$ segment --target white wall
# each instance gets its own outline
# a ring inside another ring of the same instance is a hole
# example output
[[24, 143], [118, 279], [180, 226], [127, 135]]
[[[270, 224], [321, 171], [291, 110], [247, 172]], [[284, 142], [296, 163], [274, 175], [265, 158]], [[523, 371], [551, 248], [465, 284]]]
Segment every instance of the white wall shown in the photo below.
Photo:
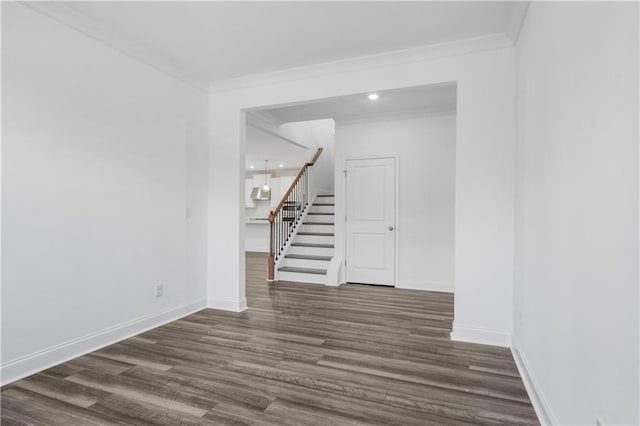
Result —
[[[336, 131], [337, 173], [336, 178], [344, 186], [345, 159], [351, 157], [374, 156], [398, 154], [399, 204], [399, 214], [397, 219], [396, 236], [398, 240], [398, 281], [395, 287], [454, 292], [455, 144], [455, 115], [398, 119], [383, 121], [337, 124]], [[336, 238], [336, 245], [340, 245], [339, 252], [344, 252], [344, 239]], [[344, 205], [341, 201], [339, 210], [343, 213]], [[337, 217], [345, 216], [339, 213]]]
[[639, 423], [638, 410], [638, 331], [638, 3], [534, 3], [530, 6], [517, 48], [518, 92], [517, 203], [515, 312], [514, 346], [526, 366], [538, 393], [530, 393], [548, 420], [560, 424], [594, 424], [598, 416], [604, 425]]
[[[206, 262], [206, 154], [206, 95], [18, 3], [2, 3], [2, 150], [3, 251], [2, 256], [2, 378], [4, 383], [204, 306]], [[154, 298], [154, 284], [164, 283], [164, 298]], [[192, 219], [185, 220], [185, 207], [191, 207]]]
[[309, 172], [309, 191], [312, 197], [318, 194], [333, 194], [334, 188], [334, 168], [335, 160], [334, 156], [335, 134], [335, 123], [333, 119], [321, 119], [286, 123], [281, 126], [282, 131], [293, 139], [298, 141], [310, 147], [310, 157], [305, 161], [310, 161], [319, 147], [323, 147], [323, 152]]
[[[270, 231], [269, 222], [255, 221], [253, 222], [247, 222], [245, 230], [245, 250], [249, 252], [260, 252], [269, 253]], [[266, 262], [265, 267], [266, 269]]]
[[[209, 233], [209, 306], [242, 309], [245, 305], [244, 239], [243, 200], [244, 174], [244, 109], [299, 102], [372, 91], [450, 82], [458, 83], [456, 138], [455, 288], [456, 292], [454, 339], [509, 345], [512, 327], [514, 214], [515, 108], [515, 73], [513, 49], [504, 47], [503, 39], [499, 37], [435, 47], [419, 54], [410, 51], [410, 57], [377, 57], [301, 70], [231, 83], [229, 87], [219, 84], [209, 98], [209, 144], [210, 150], [209, 199], [220, 207], [210, 218], [226, 224], [224, 228]], [[474, 53], [465, 53], [474, 49], [481, 50]]]

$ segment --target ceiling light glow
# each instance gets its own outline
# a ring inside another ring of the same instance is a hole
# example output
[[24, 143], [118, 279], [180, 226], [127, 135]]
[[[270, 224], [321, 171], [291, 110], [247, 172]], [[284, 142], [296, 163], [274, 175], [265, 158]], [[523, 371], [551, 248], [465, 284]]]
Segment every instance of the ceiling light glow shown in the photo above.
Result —
[[379, 95], [377, 93], [373, 93], [368, 95], [368, 99], [373, 100], [375, 100], [379, 98]]

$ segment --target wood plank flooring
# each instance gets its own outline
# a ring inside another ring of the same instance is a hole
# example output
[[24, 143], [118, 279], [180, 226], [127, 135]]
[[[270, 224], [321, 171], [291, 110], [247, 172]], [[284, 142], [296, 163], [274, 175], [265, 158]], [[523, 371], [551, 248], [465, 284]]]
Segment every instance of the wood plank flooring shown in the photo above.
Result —
[[538, 423], [509, 350], [503, 348], [449, 341], [453, 313], [453, 295], [361, 285], [346, 285], [339, 287], [281, 282], [271, 286], [266, 283], [265, 255], [247, 254], [247, 293], [249, 309], [239, 314], [207, 309], [3, 387], [0, 397], [2, 425], [44, 425], [149, 424], [192, 425], [213, 424], [236, 425], [355, 425], [372, 424], [395, 425], [530, 425]]

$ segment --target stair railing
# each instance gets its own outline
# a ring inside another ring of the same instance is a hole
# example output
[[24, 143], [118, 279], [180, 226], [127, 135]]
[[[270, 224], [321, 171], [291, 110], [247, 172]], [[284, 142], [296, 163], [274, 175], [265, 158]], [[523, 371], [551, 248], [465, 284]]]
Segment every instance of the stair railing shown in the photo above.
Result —
[[284, 251], [287, 244], [292, 237], [295, 226], [308, 205], [309, 201], [309, 167], [313, 166], [324, 149], [319, 147], [311, 161], [304, 164], [296, 176], [294, 180], [276, 208], [269, 213], [270, 233], [270, 245], [268, 263], [268, 276], [267, 281], [272, 282], [275, 276], [275, 264], [284, 255]]

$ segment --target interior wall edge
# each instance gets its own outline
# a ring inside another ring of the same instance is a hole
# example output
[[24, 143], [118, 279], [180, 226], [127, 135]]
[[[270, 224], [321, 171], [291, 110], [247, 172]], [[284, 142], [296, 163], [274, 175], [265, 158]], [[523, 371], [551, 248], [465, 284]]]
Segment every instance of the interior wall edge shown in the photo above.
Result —
[[481, 344], [504, 347], [511, 347], [512, 343], [512, 338], [511, 333], [505, 330], [494, 329], [479, 327], [457, 323], [454, 319], [452, 330], [450, 336], [452, 340], [464, 342]]
[[558, 425], [559, 423], [551, 408], [539, 382], [522, 348], [515, 333], [512, 337], [512, 344], [511, 351], [519, 373], [539, 420], [542, 425]]
[[229, 299], [217, 298], [213, 299], [209, 298], [207, 304], [207, 308], [212, 309], [234, 312], [241, 312], [248, 309], [247, 304], [246, 298], [239, 299]]

